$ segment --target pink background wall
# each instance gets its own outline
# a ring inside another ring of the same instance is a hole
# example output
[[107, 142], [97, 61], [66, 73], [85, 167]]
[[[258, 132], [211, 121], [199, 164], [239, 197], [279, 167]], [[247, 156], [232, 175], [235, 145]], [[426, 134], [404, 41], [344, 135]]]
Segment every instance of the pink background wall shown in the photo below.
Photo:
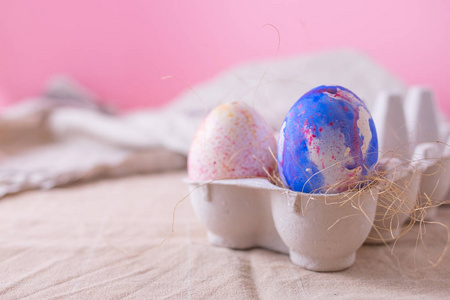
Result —
[[228, 66], [251, 59], [274, 56], [277, 46], [277, 36], [273, 28], [263, 26], [266, 22], [275, 25], [281, 33], [280, 56], [343, 47], [352, 47], [368, 53], [409, 84], [423, 84], [431, 86], [435, 91], [441, 106], [450, 114], [450, 1], [328, 1], [247, 1], [237, 0], [221, 1], [77, 0], [48, 0], [44, 1], [0, 0], [0, 102], [7, 103], [39, 92], [48, 76], [57, 73], [69, 74], [109, 101], [125, 109], [159, 105], [170, 100], [186, 86], [178, 80], [160, 80], [163, 76], [172, 75], [191, 85], [209, 77]]

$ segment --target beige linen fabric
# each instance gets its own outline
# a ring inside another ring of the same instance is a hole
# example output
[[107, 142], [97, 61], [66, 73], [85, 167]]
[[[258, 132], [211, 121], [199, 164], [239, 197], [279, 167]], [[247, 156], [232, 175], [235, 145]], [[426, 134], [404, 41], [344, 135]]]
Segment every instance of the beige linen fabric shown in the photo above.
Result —
[[[346, 271], [331, 273], [318, 273], [305, 270], [292, 264], [286, 255], [259, 249], [239, 251], [211, 246], [206, 239], [206, 230], [195, 217], [188, 198], [180, 203], [176, 211], [175, 232], [166, 243], [142, 254], [146, 249], [159, 244], [171, 232], [173, 208], [178, 201], [187, 195], [187, 186], [181, 182], [186, 172], [170, 173], [101, 180], [86, 184], [73, 185], [48, 191], [32, 191], [7, 196], [0, 201], [0, 299], [299, 299], [448, 299], [450, 292], [450, 255], [446, 255], [439, 266], [433, 269], [414, 272], [413, 260], [418, 227], [397, 243], [394, 252], [400, 264], [386, 246], [364, 246], [358, 251], [356, 263]], [[434, 260], [445, 244], [447, 232], [437, 225], [428, 225], [424, 239]], [[437, 217], [450, 227], [450, 208], [441, 208]], [[427, 258], [423, 247], [417, 247], [418, 266], [423, 266]]]

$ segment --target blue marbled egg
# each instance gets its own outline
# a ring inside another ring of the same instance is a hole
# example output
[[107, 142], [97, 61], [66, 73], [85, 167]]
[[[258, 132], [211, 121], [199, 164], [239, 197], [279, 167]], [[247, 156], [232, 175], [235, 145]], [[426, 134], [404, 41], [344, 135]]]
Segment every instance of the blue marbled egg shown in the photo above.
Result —
[[378, 145], [376, 129], [368, 108], [361, 99], [348, 89], [338, 86], [319, 86], [306, 93], [293, 105], [286, 116], [281, 129], [278, 142], [277, 157], [280, 176], [285, 185], [292, 190], [307, 193], [337, 193], [345, 191], [365, 179], [371, 172], [378, 159]]

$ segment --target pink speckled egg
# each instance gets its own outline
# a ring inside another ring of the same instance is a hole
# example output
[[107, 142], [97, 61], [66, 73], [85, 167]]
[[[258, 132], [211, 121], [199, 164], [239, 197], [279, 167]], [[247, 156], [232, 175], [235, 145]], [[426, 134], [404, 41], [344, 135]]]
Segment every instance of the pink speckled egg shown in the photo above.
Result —
[[267, 177], [267, 172], [271, 173], [276, 167], [276, 161], [270, 151], [276, 156], [276, 142], [273, 129], [255, 110], [243, 103], [234, 102], [223, 104], [214, 109], [206, 118], [196, 133], [190, 149], [188, 160], [188, 172], [189, 180], [196, 181], [205, 181], [223, 179], [258, 177]]

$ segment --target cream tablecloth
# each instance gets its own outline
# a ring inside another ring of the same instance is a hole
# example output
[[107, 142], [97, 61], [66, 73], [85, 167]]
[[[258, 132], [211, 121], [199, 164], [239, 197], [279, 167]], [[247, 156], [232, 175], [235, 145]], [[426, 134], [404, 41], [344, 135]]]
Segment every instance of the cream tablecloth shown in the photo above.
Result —
[[[422, 268], [428, 264], [424, 247], [415, 248], [418, 226], [396, 244], [393, 256], [387, 246], [364, 246], [358, 251], [356, 263], [345, 271], [333, 273], [318, 273], [305, 270], [292, 264], [288, 256], [260, 249], [239, 251], [211, 246], [207, 241], [205, 228], [196, 219], [188, 199], [180, 203], [176, 211], [175, 232], [163, 245], [158, 246], [171, 231], [173, 206], [187, 194], [187, 187], [182, 182], [186, 172], [178, 172], [101, 180], [86, 184], [73, 185], [48, 191], [31, 191], [8, 196], [0, 200], [0, 299], [239, 299], [447, 299], [450, 295], [450, 254], [445, 255], [439, 266], [429, 270]], [[441, 226], [429, 224], [424, 239], [432, 259], [436, 259], [445, 245], [447, 233]], [[438, 218], [450, 227], [450, 208], [440, 208]], [[414, 256], [416, 256], [418, 270], [414, 270]]]

